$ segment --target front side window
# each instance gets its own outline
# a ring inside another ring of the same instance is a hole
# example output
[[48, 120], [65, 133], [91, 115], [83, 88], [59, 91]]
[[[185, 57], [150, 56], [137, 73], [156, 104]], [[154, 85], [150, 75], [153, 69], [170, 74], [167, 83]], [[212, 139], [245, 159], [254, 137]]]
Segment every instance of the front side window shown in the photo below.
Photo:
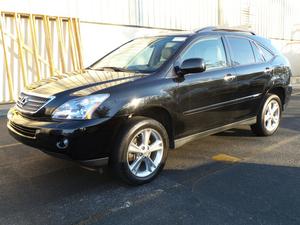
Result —
[[181, 58], [181, 62], [182, 62], [187, 59], [194, 58], [201, 58], [205, 60], [207, 70], [208, 69], [212, 69], [226, 67], [226, 59], [224, 47], [222, 41], [220, 37], [210, 37], [208, 38], [201, 39], [196, 42], [196, 43], [192, 44], [190, 48], [185, 52], [183, 54]]
[[91, 69], [102, 70], [107, 68], [112, 69], [123, 71], [129, 71], [150, 73], [153, 72], [162, 66], [177, 50], [183, 43], [186, 39], [186, 37], [178, 37], [168, 36], [166, 37], [160, 37], [142, 38], [136, 39], [122, 46], [103, 58], [92, 66]]
[[230, 46], [233, 64], [237, 66], [240, 65], [246, 65], [253, 64], [255, 63], [255, 59], [251, 45], [251, 44], [248, 39], [235, 37], [228, 37], [228, 42]]

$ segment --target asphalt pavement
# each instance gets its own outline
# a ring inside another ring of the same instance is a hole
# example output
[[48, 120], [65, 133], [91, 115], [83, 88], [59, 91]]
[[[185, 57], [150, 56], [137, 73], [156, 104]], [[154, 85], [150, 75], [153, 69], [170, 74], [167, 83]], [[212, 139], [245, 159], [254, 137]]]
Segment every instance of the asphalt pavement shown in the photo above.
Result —
[[111, 177], [108, 172], [101, 173], [84, 169], [73, 163], [50, 157], [39, 151], [21, 144], [10, 137], [6, 129], [6, 120], [4, 116], [0, 120], [0, 225], [11, 225], [36, 224], [40, 225], [55, 224], [93, 225], [100, 224], [118, 224], [122, 225], [133, 224], [156, 224], [173, 225], [178, 224], [219, 225], [223, 224], [234, 225], [260, 224], [267, 225], [300, 225], [300, 93], [294, 95], [282, 120], [281, 126], [277, 133], [270, 137], [255, 137], [247, 126], [235, 129], [200, 139], [175, 150], [170, 151], [166, 167], [160, 176], [151, 183], [137, 187], [129, 186]]

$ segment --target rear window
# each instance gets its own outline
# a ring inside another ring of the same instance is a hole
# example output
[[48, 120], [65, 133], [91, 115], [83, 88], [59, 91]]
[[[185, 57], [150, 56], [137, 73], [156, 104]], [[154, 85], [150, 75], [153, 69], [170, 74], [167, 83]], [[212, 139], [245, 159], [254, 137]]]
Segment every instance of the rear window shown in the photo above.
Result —
[[255, 59], [253, 51], [251, 45], [250, 41], [248, 39], [235, 37], [229, 37], [227, 38], [231, 49], [232, 56], [232, 60], [235, 66], [236, 65], [244, 65], [253, 64], [255, 63]]

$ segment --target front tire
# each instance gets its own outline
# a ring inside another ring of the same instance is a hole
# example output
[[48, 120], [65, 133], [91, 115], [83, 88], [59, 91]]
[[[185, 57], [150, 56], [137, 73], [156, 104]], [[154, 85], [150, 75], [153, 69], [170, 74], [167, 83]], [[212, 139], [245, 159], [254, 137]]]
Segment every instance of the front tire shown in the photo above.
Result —
[[168, 145], [168, 136], [164, 126], [157, 121], [146, 117], [133, 117], [122, 128], [117, 136], [116, 143], [111, 158], [111, 165], [115, 173], [122, 179], [129, 184], [138, 185], [150, 182], [160, 173], [163, 168], [166, 161], [169, 146]]
[[253, 125], [251, 125], [252, 132], [259, 136], [269, 136], [274, 134], [277, 130], [279, 126], [281, 118], [282, 110], [282, 105], [281, 100], [277, 95], [273, 94], [268, 94], [265, 99], [264, 103], [260, 109], [258, 114], [257, 117], [257, 123]]

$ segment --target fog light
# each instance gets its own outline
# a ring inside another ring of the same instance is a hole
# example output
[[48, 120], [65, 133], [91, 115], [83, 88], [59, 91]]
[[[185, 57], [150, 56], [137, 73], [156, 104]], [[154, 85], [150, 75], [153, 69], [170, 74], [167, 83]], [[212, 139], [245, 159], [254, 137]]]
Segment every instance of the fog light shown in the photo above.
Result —
[[69, 144], [69, 140], [66, 138], [61, 139], [59, 142], [56, 143], [57, 148], [62, 149], [60, 150], [65, 149], [67, 148]]

